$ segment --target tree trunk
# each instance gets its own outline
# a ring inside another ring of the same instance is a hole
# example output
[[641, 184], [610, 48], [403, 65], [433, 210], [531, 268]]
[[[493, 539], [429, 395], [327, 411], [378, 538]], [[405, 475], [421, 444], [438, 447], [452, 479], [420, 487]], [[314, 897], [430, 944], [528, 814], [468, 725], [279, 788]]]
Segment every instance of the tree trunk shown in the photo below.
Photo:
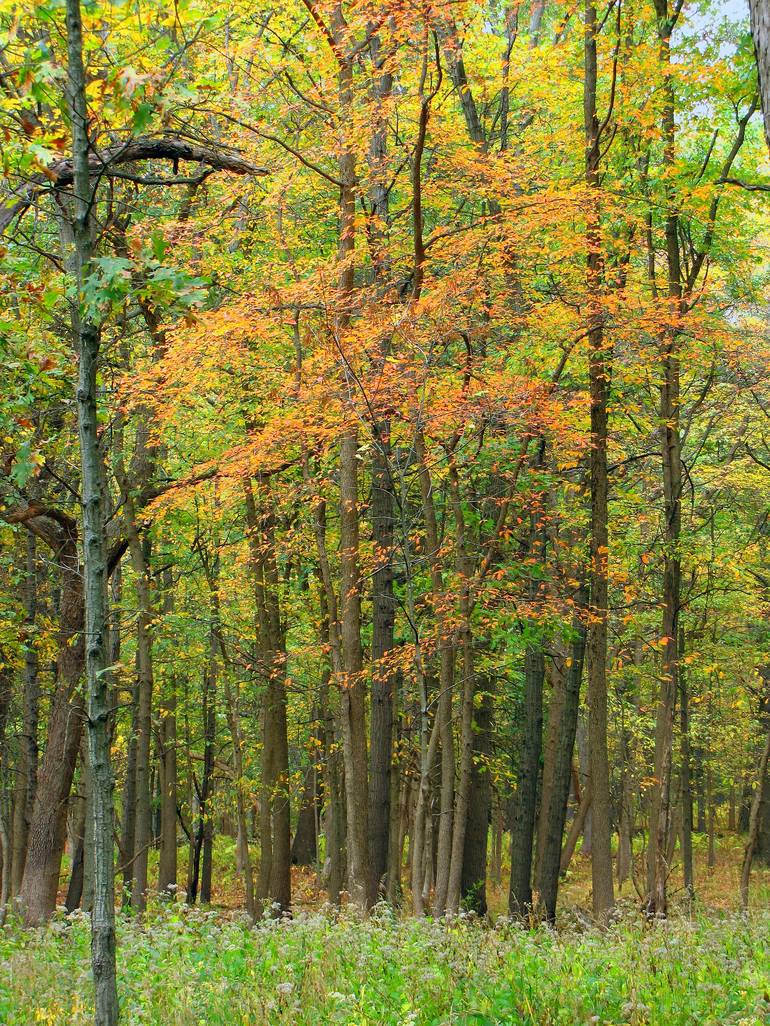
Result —
[[122, 795], [122, 808], [123, 814], [120, 847], [122, 866], [122, 907], [124, 911], [130, 908], [132, 901], [133, 867], [135, 848], [136, 808], [136, 771], [139, 694], [138, 682], [135, 682], [132, 689], [131, 714], [131, 730], [128, 741], [126, 763], [126, 770]]
[[391, 791], [390, 787], [395, 673], [388, 661], [394, 642], [395, 608], [392, 563], [394, 505], [393, 484], [390, 474], [390, 451], [389, 424], [383, 421], [378, 424], [375, 434], [370, 511], [376, 566], [372, 576], [372, 675], [371, 694], [369, 803], [368, 815], [370, 868], [368, 902], [373, 905], [385, 892], [384, 886], [388, 863]]
[[522, 732], [522, 745], [511, 819], [511, 873], [509, 891], [509, 913], [513, 916], [526, 917], [532, 909], [532, 859], [542, 736], [543, 704], [543, 687], [545, 664], [543, 649], [538, 641], [526, 648], [524, 669], [525, 687]]
[[[674, 710], [678, 686], [679, 654], [679, 611], [681, 566], [679, 552], [682, 479], [680, 423], [680, 367], [677, 323], [683, 312], [682, 287], [679, 242], [679, 221], [672, 184], [667, 186], [667, 206], [665, 228], [668, 289], [672, 322], [665, 327], [661, 337], [660, 427], [664, 500], [663, 550], [664, 558], [662, 599], [663, 613], [662, 631], [663, 645], [660, 692], [657, 706], [654, 761], [655, 786], [652, 794], [648, 875], [650, 887], [647, 905], [650, 914], [665, 916], [667, 912], [667, 881], [669, 870], [666, 857], [670, 821]], [[662, 119], [664, 168], [672, 168], [676, 159], [675, 138], [674, 86], [670, 71], [670, 40], [673, 23], [668, 10], [668, 0], [655, 0], [659, 37], [659, 59], [664, 79], [664, 105]]]
[[464, 845], [461, 885], [463, 907], [485, 917], [487, 911], [487, 853], [491, 806], [491, 789], [489, 759], [491, 752], [493, 701], [490, 680], [481, 689], [481, 699], [475, 713], [471, 795]]
[[457, 471], [453, 455], [449, 461], [449, 491], [455, 527], [456, 562], [459, 581], [460, 644], [463, 679], [460, 730], [460, 761], [453, 821], [451, 856], [445, 911], [453, 915], [459, 911], [464, 848], [471, 797], [474, 740], [473, 735], [474, 702], [476, 686], [474, 660], [474, 646], [472, 633], [470, 584], [471, 562], [467, 548], [467, 532], [461, 498]]
[[29, 926], [45, 922], [55, 909], [66, 830], [67, 804], [80, 745], [84, 710], [82, 696], [76, 692], [83, 670], [84, 653], [83, 636], [83, 579], [77, 557], [77, 530], [75, 522], [62, 517], [60, 536], [53, 549], [54, 561], [60, 568], [60, 591], [56, 689], [52, 697], [46, 733], [47, 744], [40, 766], [37, 789], [28, 834], [27, 851], [19, 898], [25, 921]]
[[23, 713], [23, 736], [20, 763], [18, 797], [14, 812], [13, 847], [13, 858], [10, 885], [12, 895], [18, 894], [22, 881], [26, 856], [28, 834], [34, 808], [37, 785], [39, 752], [38, 743], [38, 731], [40, 691], [35, 631], [37, 614], [38, 577], [36, 540], [34, 534], [28, 532], [26, 538], [26, 573], [23, 592], [25, 612], [24, 628], [25, 632]]
[[[4, 653], [0, 649], [0, 780], [4, 777], [7, 759], [6, 732], [12, 697], [12, 674], [10, 666], [4, 657]], [[4, 925], [10, 893], [11, 861], [11, 841], [2, 803], [0, 801], [0, 926]]]
[[[539, 872], [536, 877], [537, 889], [547, 920], [551, 922], [555, 921], [561, 861], [562, 841], [569, 797], [575, 739], [577, 726], [581, 682], [583, 673], [586, 631], [580, 619], [576, 618], [574, 625], [576, 636], [571, 648], [571, 663], [564, 675], [564, 694], [561, 720], [554, 764], [551, 800], [546, 809], [545, 825], [542, 850], [538, 852]], [[584, 605], [584, 596], [579, 601], [580, 608]]]
[[[85, 837], [87, 817], [85, 794], [77, 797], [77, 804], [74, 813], [74, 821], [71, 833], [72, 853], [72, 865], [70, 879], [65, 901], [65, 907], [69, 913], [80, 907], [83, 895], [85, 851]], [[82, 773], [85, 775], [85, 766]]]
[[[690, 899], [694, 898], [694, 881], [692, 835], [691, 755], [690, 750], [689, 713], [688, 688], [684, 673], [679, 672], [681, 749], [680, 753], [681, 763], [680, 773], [682, 814], [682, 850], [684, 885]], [[680, 657], [684, 652], [684, 629], [680, 627]]]
[[273, 518], [269, 497], [265, 492], [266, 508], [258, 514], [253, 487], [247, 482], [245, 492], [251, 566], [255, 593], [257, 646], [261, 673], [264, 680], [262, 794], [261, 805], [261, 855], [258, 897], [283, 911], [289, 910], [291, 901], [291, 886], [290, 877], [291, 855], [289, 779], [285, 673], [286, 655], [283, 629], [280, 621]]
[[317, 749], [312, 743], [309, 750], [310, 759], [315, 760], [305, 769], [302, 798], [291, 850], [291, 864], [306, 867], [314, 866], [317, 859], [316, 827], [317, 811], [320, 796], [318, 792], [318, 776], [316, 763]]
[[441, 783], [435, 895], [434, 907], [440, 915], [446, 906], [448, 890], [453, 829], [455, 770], [454, 741], [452, 727], [452, 698], [454, 683], [455, 652], [448, 620], [441, 567], [439, 538], [432, 481], [428, 464], [423, 431], [418, 427], [415, 433], [415, 452], [418, 463], [425, 532], [426, 556], [430, 567], [432, 596], [436, 618], [437, 644], [439, 659], [439, 692], [436, 715], [438, 724], [438, 741], [441, 747]]
[[170, 894], [177, 887], [177, 733], [176, 710], [176, 680], [172, 674], [166, 686], [167, 690], [165, 700], [161, 707], [160, 736], [161, 821], [158, 889], [161, 894]]
[[153, 613], [150, 592], [150, 539], [139, 537], [133, 522], [130, 529], [130, 553], [134, 571], [138, 610], [136, 624], [136, 665], [138, 698], [137, 709], [137, 738], [136, 742], [134, 842], [132, 868], [131, 903], [140, 915], [145, 908], [148, 886], [148, 861], [151, 842], [151, 784], [150, 761], [151, 755], [153, 679], [151, 627]]
[[611, 809], [608, 752], [607, 703], [608, 557], [608, 404], [610, 392], [611, 351], [605, 336], [601, 294], [604, 272], [599, 204], [601, 143], [601, 131], [597, 114], [597, 18], [594, 0], [586, 0], [584, 42], [585, 64], [584, 87], [584, 123], [586, 146], [585, 180], [589, 191], [589, 204], [586, 239], [588, 252], [586, 282], [589, 301], [588, 334], [591, 437], [590, 470], [591, 492], [590, 587], [590, 618], [586, 652], [588, 675], [589, 751], [593, 794], [592, 811], [592, 891], [594, 916], [600, 921], [605, 919], [614, 902], [613, 871], [611, 851]]
[[565, 874], [569, 867], [580, 835], [584, 828], [586, 818], [592, 804], [593, 794], [592, 783], [590, 778], [584, 788], [578, 808], [569, 830], [560, 859], [560, 874]]
[[[391, 779], [393, 755], [393, 733], [395, 670], [387, 661], [394, 644], [395, 605], [393, 590], [394, 483], [391, 472], [390, 421], [377, 411], [372, 427], [373, 443], [370, 513], [375, 564], [372, 576], [372, 660], [369, 797], [368, 819], [370, 868], [368, 902], [372, 904], [390, 892], [387, 876], [389, 868], [390, 834], [393, 817]], [[377, 117], [369, 146], [368, 161], [372, 184], [369, 189], [370, 211], [367, 232], [376, 282], [381, 285], [389, 279], [390, 263], [387, 248], [390, 222], [387, 148], [388, 122], [385, 104], [392, 92], [393, 75], [377, 34], [372, 34], [369, 47], [374, 76], [372, 96]], [[391, 349], [390, 334], [385, 334], [375, 366], [382, 369]]]
[[347, 823], [348, 888], [352, 902], [362, 908], [367, 906], [369, 865], [368, 842], [368, 797], [365, 701], [360, 630], [361, 624], [358, 505], [358, 442], [355, 432], [343, 436], [340, 447], [340, 562], [341, 570], [340, 629], [344, 674], [341, 684], [341, 728], [343, 743]]
[[770, 762], [770, 729], [768, 729], [767, 736], [760, 760], [757, 775], [757, 783], [750, 810], [748, 836], [743, 859], [740, 884], [741, 903], [744, 910], [748, 910], [749, 898], [749, 887], [751, 868], [758, 838], [763, 806], [767, 800], [762, 784], [767, 776]]
[[765, 136], [768, 147], [770, 147], [770, 0], [749, 0], [751, 27], [754, 44], [760, 89], [761, 103], [764, 119]]
[[95, 990], [95, 1019], [97, 1026], [113, 1026], [118, 1020], [115, 955], [113, 821], [113, 779], [110, 755], [111, 699], [108, 676], [108, 570], [105, 537], [102, 453], [99, 446], [97, 415], [97, 368], [100, 344], [99, 327], [80, 306], [80, 297], [94, 251], [94, 217], [89, 165], [90, 151], [80, 0], [66, 0], [66, 17], [68, 48], [68, 98], [72, 128], [74, 213], [73, 230], [75, 245], [72, 267], [78, 294], [72, 306], [72, 325], [77, 344], [79, 365], [77, 401], [83, 519], [86, 692], [88, 759], [91, 787], [92, 835], [94, 866], [94, 897], [91, 924], [92, 966]]

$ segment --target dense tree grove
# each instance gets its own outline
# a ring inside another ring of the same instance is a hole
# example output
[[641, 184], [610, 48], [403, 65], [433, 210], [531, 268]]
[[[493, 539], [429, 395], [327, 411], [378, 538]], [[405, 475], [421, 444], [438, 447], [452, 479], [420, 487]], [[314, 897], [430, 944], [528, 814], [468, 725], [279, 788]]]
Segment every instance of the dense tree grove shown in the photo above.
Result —
[[666, 917], [677, 865], [690, 901], [699, 895], [692, 837], [727, 830], [745, 833], [740, 899], [748, 905], [751, 862], [770, 859], [770, 403], [768, 161], [761, 98], [770, 94], [770, 9], [760, 0], [749, 10], [708, 0], [425, 0], [256, 0], [248, 4], [2, 0], [0, 98], [3, 131], [0, 509], [0, 908], [39, 925], [61, 904], [91, 910], [97, 1021], [116, 1022], [114, 905], [141, 916], [149, 894], [212, 902], [216, 844], [229, 837], [244, 910], [253, 918], [292, 912], [293, 866], [312, 867], [329, 901], [370, 908], [382, 900], [419, 915], [487, 914], [489, 883], [506, 886], [509, 914], [532, 922], [557, 919], [559, 884], [578, 844], [591, 858], [593, 916], [606, 923], [620, 894], [633, 895], [643, 915]]

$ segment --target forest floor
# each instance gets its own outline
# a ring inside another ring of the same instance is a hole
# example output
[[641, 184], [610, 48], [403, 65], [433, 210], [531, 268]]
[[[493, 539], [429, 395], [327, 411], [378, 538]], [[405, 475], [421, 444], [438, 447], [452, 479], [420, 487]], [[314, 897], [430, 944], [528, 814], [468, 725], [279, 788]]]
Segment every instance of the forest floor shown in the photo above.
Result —
[[[216, 907], [206, 910], [152, 904], [141, 927], [120, 916], [118, 965], [124, 1026], [320, 1026], [327, 1023], [345, 1026], [545, 1026], [550, 1024], [768, 1026], [770, 1015], [770, 869], [756, 869], [752, 879], [753, 909], [748, 917], [737, 912], [741, 839], [727, 834], [718, 839], [716, 866], [708, 869], [705, 845], [696, 840], [697, 906], [686, 915], [673, 880], [675, 910], [667, 922], [647, 924], [641, 916], [630, 886], [621, 899], [619, 919], [604, 934], [588, 925], [590, 873], [587, 859], [578, 857], [563, 890], [560, 930], [522, 928], [497, 915], [491, 928], [466, 918], [444, 923], [397, 916], [383, 907], [366, 920], [323, 907], [311, 873], [296, 872], [297, 911], [293, 920], [266, 920], [252, 929], [236, 909], [238, 884], [228, 873], [226, 844], [218, 852]], [[49, 928], [26, 932], [10, 921], [0, 933], [0, 1022], [5, 1026], [83, 1026], [91, 1022], [88, 920], [80, 912], [68, 917], [60, 913]], [[503, 888], [490, 889], [493, 913], [505, 907]]]

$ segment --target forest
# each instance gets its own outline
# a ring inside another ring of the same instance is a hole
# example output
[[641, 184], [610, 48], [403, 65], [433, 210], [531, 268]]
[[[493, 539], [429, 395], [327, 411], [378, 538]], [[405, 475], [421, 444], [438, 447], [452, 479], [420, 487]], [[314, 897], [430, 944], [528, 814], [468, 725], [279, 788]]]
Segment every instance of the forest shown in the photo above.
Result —
[[427, 1026], [517, 1024], [767, 1024], [770, 1010], [770, 0], [344, 0], [33, 0], [0, 0], [0, 942], [0, 1022], [9, 1026], [84, 1024]]

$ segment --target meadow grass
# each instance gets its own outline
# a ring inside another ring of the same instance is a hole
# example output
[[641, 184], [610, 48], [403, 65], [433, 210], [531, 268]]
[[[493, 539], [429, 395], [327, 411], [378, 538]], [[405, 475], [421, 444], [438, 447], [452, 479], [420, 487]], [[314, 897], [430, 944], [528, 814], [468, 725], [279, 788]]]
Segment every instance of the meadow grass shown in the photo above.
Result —
[[[366, 920], [327, 909], [298, 914], [293, 920], [267, 920], [252, 928], [239, 917], [189, 909], [181, 903], [151, 907], [142, 926], [120, 919], [118, 963], [123, 1024], [133, 1026], [258, 1026], [339, 1024], [343, 1026], [490, 1026], [496, 1024], [648, 1024], [658, 1026], [697, 1024], [756, 1026], [770, 1022], [770, 912], [755, 912], [749, 917], [727, 913], [672, 918], [664, 923], [647, 924], [631, 911], [604, 932], [571, 924], [557, 932], [544, 927], [529, 930], [500, 918], [493, 928], [462, 918], [448, 923], [397, 917], [383, 907]], [[58, 917], [45, 930], [25, 931], [11, 921], [0, 932], [0, 1022], [5, 1026], [78, 1026], [91, 1022], [88, 919], [80, 914]]]

